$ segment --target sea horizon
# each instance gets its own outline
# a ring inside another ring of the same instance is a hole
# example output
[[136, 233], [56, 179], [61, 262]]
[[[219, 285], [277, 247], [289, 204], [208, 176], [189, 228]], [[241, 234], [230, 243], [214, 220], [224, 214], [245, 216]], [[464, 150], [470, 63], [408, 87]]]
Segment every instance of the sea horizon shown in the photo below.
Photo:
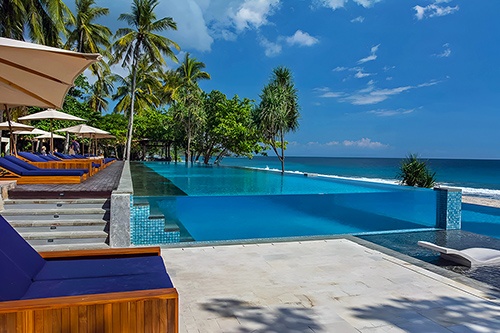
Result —
[[[402, 158], [378, 157], [323, 157], [285, 156], [285, 169], [287, 173], [315, 173], [320, 176], [390, 184], [398, 184], [396, 177]], [[500, 173], [496, 170], [500, 170], [500, 160], [494, 159], [435, 158], [421, 158], [426, 160], [431, 171], [436, 172], [437, 184], [444, 186], [456, 187], [462, 189], [463, 195], [473, 196], [500, 200]], [[281, 164], [276, 156], [256, 156], [251, 159], [238, 157], [226, 157], [220, 165], [247, 167], [271, 171], [281, 171]]]

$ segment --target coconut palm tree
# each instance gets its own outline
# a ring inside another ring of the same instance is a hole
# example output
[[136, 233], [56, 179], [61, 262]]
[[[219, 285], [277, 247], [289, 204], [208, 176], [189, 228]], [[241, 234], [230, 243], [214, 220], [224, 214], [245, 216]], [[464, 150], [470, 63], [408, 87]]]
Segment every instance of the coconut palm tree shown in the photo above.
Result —
[[95, 7], [95, 0], [75, 0], [76, 16], [74, 22], [68, 22], [67, 27], [68, 31], [68, 35], [65, 47], [71, 49], [75, 48], [77, 52], [94, 53], [101, 53], [110, 46], [110, 40], [112, 36], [112, 31], [107, 27], [93, 22], [101, 17], [109, 14], [109, 9], [102, 7]]
[[128, 128], [127, 149], [126, 159], [130, 161], [130, 154], [133, 126], [134, 107], [136, 88], [136, 78], [138, 66], [137, 65], [141, 54], [147, 54], [150, 60], [158, 63], [165, 64], [164, 55], [169, 57], [177, 62], [177, 59], [170, 47], [172, 46], [179, 50], [181, 49], [176, 43], [155, 33], [171, 29], [176, 30], [177, 26], [171, 17], [166, 17], [158, 20], [154, 11], [159, 2], [158, 0], [133, 0], [131, 13], [127, 13], [119, 15], [119, 20], [124, 21], [134, 28], [121, 28], [115, 33], [115, 38], [119, 37], [119, 39], [113, 43], [112, 47], [114, 52], [115, 63], [122, 61], [122, 66], [131, 65], [132, 73], [129, 124]]
[[87, 97], [85, 101], [89, 106], [93, 110], [102, 114], [102, 111], [107, 111], [109, 104], [107, 98], [110, 98], [112, 93], [116, 76], [112, 74], [110, 70], [103, 70], [102, 74], [98, 74], [97, 79], [90, 87], [90, 93]]
[[[161, 79], [163, 75], [161, 68], [158, 64], [150, 61], [148, 57], [143, 55], [139, 60], [137, 65], [135, 91], [134, 113], [140, 113], [140, 111], [146, 108], [154, 108], [161, 105], [161, 101], [158, 97], [158, 91], [162, 89]], [[115, 74], [115, 80], [119, 85], [116, 94], [113, 95], [113, 100], [119, 100], [114, 109], [114, 113], [130, 112], [132, 103], [132, 82], [134, 75], [134, 70], [131, 70], [129, 74], [125, 78]]]
[[273, 70], [270, 82], [264, 87], [260, 96], [261, 101], [258, 107], [254, 109], [254, 120], [258, 129], [262, 134], [266, 144], [270, 145], [281, 162], [282, 170], [282, 175], [284, 172], [284, 158], [285, 142], [284, 137], [286, 133], [297, 130], [299, 126], [298, 118], [300, 117], [298, 101], [298, 92], [294, 85], [292, 73], [287, 67], [279, 66]]
[[64, 25], [64, 18], [73, 23], [74, 18], [71, 12], [62, 0], [2, 0], [0, 3], [0, 36], [23, 40], [26, 34], [31, 41], [45, 45], [59, 47], [61, 43], [60, 35], [66, 33]]

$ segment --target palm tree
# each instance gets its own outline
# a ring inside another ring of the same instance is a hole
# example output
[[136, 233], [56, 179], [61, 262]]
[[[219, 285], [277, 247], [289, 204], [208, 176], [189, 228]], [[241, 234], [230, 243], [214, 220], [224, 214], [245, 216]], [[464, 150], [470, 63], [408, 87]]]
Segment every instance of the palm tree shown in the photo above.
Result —
[[110, 98], [112, 93], [116, 76], [111, 74], [110, 70], [103, 70], [102, 74], [98, 74], [98, 77], [95, 83], [91, 85], [90, 89], [90, 93], [87, 97], [85, 101], [89, 106], [93, 110], [102, 114], [102, 111], [107, 111], [109, 104], [107, 98]]
[[65, 47], [71, 49], [75, 47], [78, 52], [93, 53], [104, 53], [106, 49], [110, 47], [110, 40], [112, 36], [112, 32], [108, 27], [94, 23], [95, 20], [101, 17], [109, 14], [109, 9], [102, 7], [95, 7], [95, 0], [75, 0], [76, 16], [74, 22], [67, 22], [68, 35]]
[[[157, 107], [161, 104], [161, 100], [157, 96], [162, 87], [160, 79], [164, 76], [157, 63], [151, 62], [147, 56], [142, 56], [138, 62], [138, 67], [136, 73], [136, 83], [134, 109], [135, 113], [140, 113], [140, 111], [146, 108], [153, 108]], [[132, 69], [128, 76], [124, 77], [117, 75], [114, 76], [115, 80], [121, 85], [117, 88], [117, 93], [113, 95], [113, 100], [119, 100], [114, 109], [114, 113], [130, 112], [132, 101], [132, 95], [131, 91], [133, 75], [134, 75]]]
[[271, 81], [264, 87], [261, 96], [261, 101], [258, 107], [254, 109], [254, 120], [258, 129], [262, 134], [266, 144], [270, 144], [280, 161], [282, 166], [282, 175], [284, 172], [284, 154], [285, 146], [284, 135], [291, 131], [296, 131], [299, 126], [298, 120], [300, 116], [299, 110], [297, 90], [294, 85], [293, 78], [291, 70], [282, 66], [273, 69]]
[[142, 53], [147, 54], [150, 60], [157, 63], [166, 64], [162, 54], [167, 56], [177, 62], [177, 59], [170, 47], [173, 46], [178, 50], [181, 48], [174, 42], [166, 38], [155, 33], [170, 29], [176, 30], [177, 26], [171, 17], [167, 17], [157, 20], [154, 11], [156, 7], [159, 3], [158, 0], [133, 0], [131, 13], [120, 14], [119, 19], [126, 22], [136, 29], [128, 28], [119, 29], [114, 36], [120, 38], [112, 44], [115, 59], [114, 62], [118, 62], [123, 59], [122, 66], [124, 67], [131, 64], [132, 72], [130, 112], [128, 130], [126, 159], [130, 161], [130, 153], [133, 127], [134, 105], [136, 89], [136, 78], [139, 58]]
[[27, 33], [30, 40], [40, 44], [57, 47], [61, 45], [61, 40], [60, 35], [66, 33], [64, 26], [64, 18], [66, 17], [69, 22], [73, 22], [74, 18], [71, 12], [62, 0], [2, 0], [0, 3], [0, 36], [22, 40]]

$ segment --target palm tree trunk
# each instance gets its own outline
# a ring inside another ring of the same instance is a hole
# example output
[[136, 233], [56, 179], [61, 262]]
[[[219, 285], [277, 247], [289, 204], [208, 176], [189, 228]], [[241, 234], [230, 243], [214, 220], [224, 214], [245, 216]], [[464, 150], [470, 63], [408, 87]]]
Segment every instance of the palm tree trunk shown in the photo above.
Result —
[[283, 175], [285, 170], [284, 167], [284, 137], [282, 129], [280, 132], [281, 140], [281, 157], [280, 157], [282, 169], [282, 175]]
[[132, 84], [131, 99], [131, 103], [128, 128], [127, 143], [127, 149], [126, 160], [130, 162], [131, 148], [131, 144], [133, 131], [134, 109], [135, 96], [136, 82], [137, 67], [138, 55], [138, 46], [136, 46], [136, 47], [133, 64], [133, 73]]

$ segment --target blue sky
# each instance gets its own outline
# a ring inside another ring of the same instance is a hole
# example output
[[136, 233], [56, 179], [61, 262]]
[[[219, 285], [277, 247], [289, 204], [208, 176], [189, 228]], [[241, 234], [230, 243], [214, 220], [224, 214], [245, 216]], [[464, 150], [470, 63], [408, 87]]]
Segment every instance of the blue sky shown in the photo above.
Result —
[[[299, 93], [301, 109], [300, 130], [285, 137], [289, 142], [288, 156], [326, 156], [401, 157], [410, 152], [420, 153], [423, 157], [466, 158], [499, 158], [500, 90], [499, 42], [500, 22], [495, 14], [500, 12], [500, 2], [493, 0], [280, 0], [161, 0], [157, 10], [158, 17], [170, 16], [178, 23], [178, 30], [164, 34], [179, 44], [183, 52], [189, 52], [207, 65], [206, 70], [213, 78], [200, 84], [206, 92], [216, 88], [230, 97], [236, 95], [256, 100], [274, 67], [284, 65], [292, 68]], [[101, 21], [114, 31], [125, 24], [116, 20], [120, 13], [130, 11], [130, 0], [100, 1], [98, 5], [110, 8], [111, 14]]]

